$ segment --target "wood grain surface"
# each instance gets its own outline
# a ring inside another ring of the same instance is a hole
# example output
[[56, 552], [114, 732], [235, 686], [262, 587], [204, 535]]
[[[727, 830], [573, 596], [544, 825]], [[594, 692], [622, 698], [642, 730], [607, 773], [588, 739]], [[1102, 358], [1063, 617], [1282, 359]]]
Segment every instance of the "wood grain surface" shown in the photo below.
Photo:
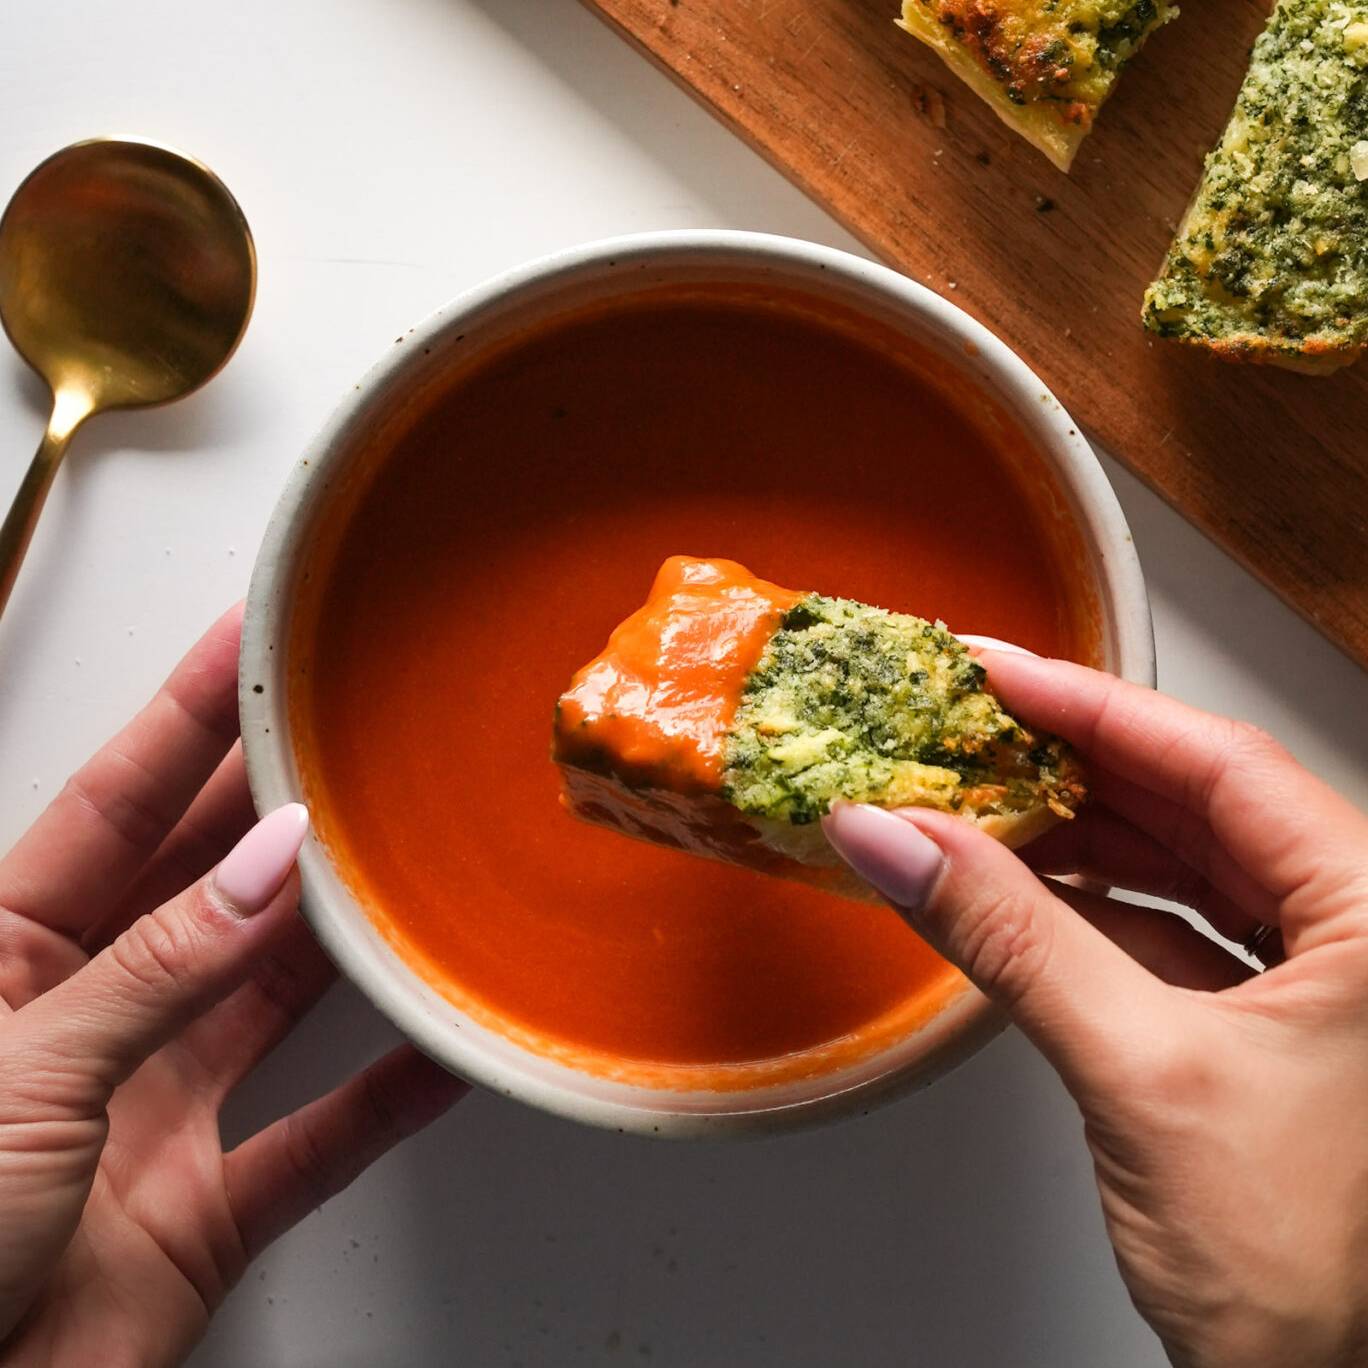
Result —
[[1368, 663], [1368, 363], [1326, 378], [1231, 365], [1149, 338], [1138, 322], [1141, 299], [1198, 179], [1202, 157], [1221, 132], [1267, 9], [1253, 0], [1187, 0], [1180, 18], [1159, 31], [1125, 72], [1068, 176], [1057, 171], [949, 74], [936, 56], [892, 24], [896, 0], [585, 0], [887, 261], [963, 306], [1019, 351], [1095, 438], [1361, 663]]

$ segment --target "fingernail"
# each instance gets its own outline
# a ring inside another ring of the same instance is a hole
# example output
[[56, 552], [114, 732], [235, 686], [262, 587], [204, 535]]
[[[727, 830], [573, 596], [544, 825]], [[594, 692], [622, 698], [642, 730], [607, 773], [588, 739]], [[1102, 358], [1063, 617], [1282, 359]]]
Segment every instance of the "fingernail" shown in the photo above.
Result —
[[212, 886], [227, 907], [241, 916], [251, 916], [265, 908], [285, 882], [296, 859], [309, 826], [309, 810], [302, 804], [290, 802], [264, 817], [245, 835], [219, 865], [212, 877]]
[[925, 905], [944, 866], [944, 857], [939, 847], [912, 824], [886, 810], [864, 804], [837, 803], [823, 820], [823, 830], [833, 848], [856, 872], [896, 906], [915, 912]]
[[958, 634], [959, 640], [974, 650], [990, 650], [1025, 656], [1034, 657], [1035, 653], [1013, 643], [1007, 642], [993, 637], [973, 634]]

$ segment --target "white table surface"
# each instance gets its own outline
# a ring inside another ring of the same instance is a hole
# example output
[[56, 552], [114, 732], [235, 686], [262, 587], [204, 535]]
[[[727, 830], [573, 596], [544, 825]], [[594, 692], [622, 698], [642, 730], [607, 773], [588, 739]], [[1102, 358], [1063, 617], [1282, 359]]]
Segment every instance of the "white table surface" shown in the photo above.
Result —
[[[288, 466], [339, 395], [403, 328], [481, 277], [552, 248], [625, 231], [685, 226], [762, 228], [859, 250], [846, 234], [571, 0], [241, 0], [213, 7], [176, 0], [10, 0], [0, 48], [0, 196], [49, 151], [92, 132], [140, 132], [195, 151], [225, 176], [254, 224], [262, 264], [256, 317], [240, 354], [208, 390], [171, 410], [103, 418], [77, 440], [0, 631], [0, 848], [16, 836], [73, 767], [136, 707], [202, 627], [244, 589], [255, 546]], [[1129, 1368], [1162, 1363], [1157, 1344], [1131, 1311], [1105, 1242], [1078, 1120], [1056, 1080], [1020, 1038], [1009, 1034], [932, 1091], [837, 1129], [770, 1142], [676, 1146], [597, 1133], [476, 1095], [273, 1248], [229, 1300], [193, 1361], [198, 1368], [637, 1363], [669, 1368], [846, 1366]], [[1360, 725], [1364, 675], [1122, 471], [1109, 464], [1150, 579], [1164, 688], [1188, 700], [1259, 721], [1358, 802], [1368, 801], [1368, 736]], [[354, 992], [340, 987], [234, 1100], [227, 1123], [236, 1135], [321, 1090], [389, 1045], [392, 1032]], [[39, 436], [43, 394], [8, 353], [0, 354], [0, 500], [7, 499]]]

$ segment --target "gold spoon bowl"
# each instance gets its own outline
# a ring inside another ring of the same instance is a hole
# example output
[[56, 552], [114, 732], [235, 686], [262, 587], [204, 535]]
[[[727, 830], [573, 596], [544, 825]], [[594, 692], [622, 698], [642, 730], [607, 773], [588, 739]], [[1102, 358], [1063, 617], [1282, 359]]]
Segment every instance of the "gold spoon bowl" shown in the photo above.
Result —
[[8, 599], [54, 476], [74, 432], [89, 416], [102, 410], [165, 404], [196, 390], [221, 369], [238, 345], [251, 315], [257, 266], [251, 232], [238, 204], [220, 180], [204, 164], [168, 148], [136, 139], [100, 138], [73, 144], [44, 161], [21, 183], [0, 220], [0, 323], [23, 358], [46, 381], [53, 398], [52, 414], [41, 443], [0, 531], [0, 612]]

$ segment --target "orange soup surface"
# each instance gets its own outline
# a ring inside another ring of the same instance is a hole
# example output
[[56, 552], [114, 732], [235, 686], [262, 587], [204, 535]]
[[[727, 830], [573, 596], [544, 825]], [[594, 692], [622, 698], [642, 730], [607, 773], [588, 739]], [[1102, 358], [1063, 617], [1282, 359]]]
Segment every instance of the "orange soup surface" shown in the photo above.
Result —
[[305, 786], [317, 829], [376, 921], [419, 971], [465, 1008], [532, 1047], [599, 1072], [661, 1083], [735, 1087], [848, 1063], [897, 1038], [959, 991], [963, 982], [890, 911], [636, 841], [569, 817], [549, 753], [553, 705], [571, 678], [643, 599], [661, 562], [674, 553], [739, 560], [766, 579], [943, 620], [954, 630], [992, 634], [1047, 654], [1095, 657], [1095, 597], [1074, 531], [1036, 453], [980, 396], [951, 397], [949, 372], [898, 340], [784, 297], [662, 294], [552, 323], [457, 377], [380, 461], [342, 524], [320, 541], [291, 648], [291, 706]]

